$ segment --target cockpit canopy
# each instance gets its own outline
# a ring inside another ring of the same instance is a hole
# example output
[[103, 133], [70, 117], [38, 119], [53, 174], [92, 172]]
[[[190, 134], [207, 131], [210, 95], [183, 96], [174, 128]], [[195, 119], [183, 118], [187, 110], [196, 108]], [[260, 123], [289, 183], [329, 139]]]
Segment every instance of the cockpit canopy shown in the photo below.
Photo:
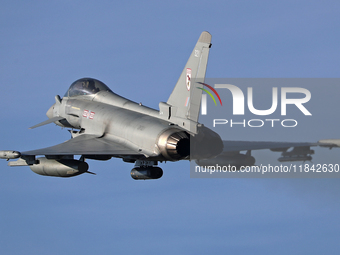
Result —
[[90, 78], [84, 78], [78, 80], [71, 84], [70, 88], [69, 89], [64, 96], [67, 97], [73, 97], [83, 95], [93, 95], [99, 92], [100, 91], [105, 91], [112, 92], [105, 84], [98, 80]]

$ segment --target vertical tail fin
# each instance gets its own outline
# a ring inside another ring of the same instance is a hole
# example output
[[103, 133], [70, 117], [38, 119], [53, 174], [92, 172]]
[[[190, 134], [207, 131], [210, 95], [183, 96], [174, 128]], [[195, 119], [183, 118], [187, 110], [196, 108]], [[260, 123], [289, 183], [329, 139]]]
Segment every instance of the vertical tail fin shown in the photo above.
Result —
[[176, 85], [167, 102], [170, 108], [169, 111], [169, 119], [175, 123], [191, 132], [196, 133], [196, 129], [198, 118], [201, 100], [202, 90], [196, 87], [203, 88], [203, 85], [198, 82], [204, 82], [208, 58], [209, 52], [211, 45], [211, 35], [207, 32], [202, 32], [177, 82]]

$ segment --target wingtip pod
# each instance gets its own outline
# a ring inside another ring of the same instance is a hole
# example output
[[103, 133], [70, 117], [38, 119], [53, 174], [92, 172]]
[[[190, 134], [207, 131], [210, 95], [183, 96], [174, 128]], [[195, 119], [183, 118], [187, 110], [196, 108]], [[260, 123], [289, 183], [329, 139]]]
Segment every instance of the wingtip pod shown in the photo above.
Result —
[[206, 31], [205, 31], [203, 32], [202, 32], [199, 38], [198, 42], [206, 43], [210, 44], [211, 43], [211, 39], [212, 37], [210, 33]]
[[4, 151], [0, 151], [0, 158], [3, 159], [7, 159], [7, 160], [11, 159], [15, 159], [20, 157], [21, 155], [21, 153], [17, 151], [3, 150]]
[[336, 147], [340, 147], [340, 139], [322, 139], [324, 140], [320, 140], [318, 141], [319, 145], [319, 146], [324, 147], [331, 147], [329, 148]]

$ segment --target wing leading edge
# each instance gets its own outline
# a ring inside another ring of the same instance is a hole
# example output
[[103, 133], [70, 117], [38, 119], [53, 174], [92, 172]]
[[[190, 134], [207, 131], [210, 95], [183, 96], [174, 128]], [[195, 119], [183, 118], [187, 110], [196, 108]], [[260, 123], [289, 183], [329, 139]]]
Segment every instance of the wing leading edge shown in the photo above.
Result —
[[[22, 152], [21, 154], [29, 156], [38, 155], [140, 155], [140, 153], [115, 142], [110, 141], [104, 137], [99, 137], [95, 135], [84, 134], [57, 145], [41, 149]], [[316, 146], [319, 144], [315, 143], [279, 142], [244, 141], [229, 141], [223, 140], [223, 146], [224, 144], [223, 152], [227, 152], [251, 150], [272, 149], [281, 149], [293, 147]]]

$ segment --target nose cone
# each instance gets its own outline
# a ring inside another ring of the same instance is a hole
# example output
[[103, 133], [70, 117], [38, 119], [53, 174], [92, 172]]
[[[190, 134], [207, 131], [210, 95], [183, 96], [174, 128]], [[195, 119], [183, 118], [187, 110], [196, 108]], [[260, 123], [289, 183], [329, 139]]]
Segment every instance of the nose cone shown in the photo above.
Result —
[[52, 105], [46, 113], [47, 117], [50, 119], [54, 117], [53, 114], [53, 112], [55, 105], [56, 104]]

